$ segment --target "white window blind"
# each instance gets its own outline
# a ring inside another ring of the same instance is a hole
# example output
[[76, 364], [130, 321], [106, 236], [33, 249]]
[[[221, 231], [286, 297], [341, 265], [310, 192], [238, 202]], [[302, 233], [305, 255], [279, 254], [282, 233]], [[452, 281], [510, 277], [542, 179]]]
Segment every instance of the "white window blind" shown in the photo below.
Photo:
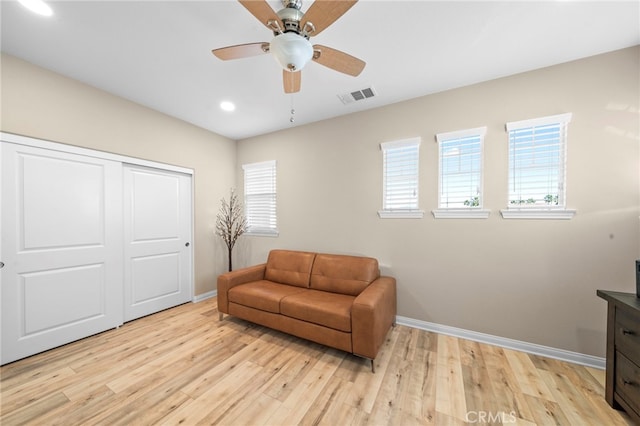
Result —
[[413, 138], [404, 140], [383, 143], [380, 145], [383, 153], [383, 208], [379, 213], [380, 218], [397, 217], [422, 217], [423, 213], [418, 208], [419, 153], [420, 138]]
[[244, 175], [244, 185], [245, 213], [247, 220], [247, 233], [252, 234], [258, 234], [277, 235], [276, 198], [276, 161], [267, 161], [265, 162], [255, 163], [243, 165]]
[[508, 196], [509, 204], [509, 209], [565, 209], [565, 177], [567, 126], [571, 119], [571, 113], [553, 116], [508, 123], [506, 127], [509, 135], [509, 192]]
[[482, 154], [483, 142], [486, 131], [486, 127], [443, 133], [435, 135], [439, 145], [439, 208], [444, 209], [455, 208], [480, 209], [482, 205]]

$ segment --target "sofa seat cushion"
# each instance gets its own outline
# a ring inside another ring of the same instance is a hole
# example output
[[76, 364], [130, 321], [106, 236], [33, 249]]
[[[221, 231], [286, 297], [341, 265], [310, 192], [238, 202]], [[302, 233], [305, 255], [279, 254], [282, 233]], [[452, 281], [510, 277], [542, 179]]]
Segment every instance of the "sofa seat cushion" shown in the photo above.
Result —
[[280, 305], [283, 298], [305, 291], [305, 289], [299, 287], [276, 283], [266, 280], [261, 280], [236, 286], [229, 290], [228, 295], [229, 301], [242, 305], [269, 312], [276, 313], [280, 313]]
[[351, 332], [351, 307], [355, 297], [347, 295], [314, 290], [306, 290], [306, 291], [287, 296], [281, 300], [280, 309], [283, 315], [345, 332]]

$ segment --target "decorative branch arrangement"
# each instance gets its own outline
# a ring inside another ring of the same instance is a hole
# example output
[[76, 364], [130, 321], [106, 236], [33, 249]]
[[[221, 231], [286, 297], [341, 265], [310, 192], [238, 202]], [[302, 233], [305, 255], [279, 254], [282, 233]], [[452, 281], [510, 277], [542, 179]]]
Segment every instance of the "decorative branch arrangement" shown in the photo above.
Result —
[[247, 220], [243, 212], [243, 206], [233, 188], [232, 188], [228, 204], [224, 198], [221, 199], [221, 207], [216, 219], [216, 234], [220, 236], [228, 247], [228, 270], [232, 271], [232, 250], [237, 240], [242, 234], [246, 232], [247, 226]]

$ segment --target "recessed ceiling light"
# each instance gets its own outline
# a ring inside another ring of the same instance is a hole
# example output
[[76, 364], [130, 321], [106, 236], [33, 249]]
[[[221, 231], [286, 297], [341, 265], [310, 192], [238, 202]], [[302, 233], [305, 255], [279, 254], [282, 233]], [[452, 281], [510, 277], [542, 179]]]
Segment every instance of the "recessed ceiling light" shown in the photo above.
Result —
[[233, 111], [235, 110], [235, 106], [232, 102], [228, 101], [224, 101], [220, 103], [220, 108], [225, 111]]
[[51, 16], [53, 13], [51, 7], [41, 0], [18, 0], [22, 5], [31, 11], [37, 14], [44, 16]]

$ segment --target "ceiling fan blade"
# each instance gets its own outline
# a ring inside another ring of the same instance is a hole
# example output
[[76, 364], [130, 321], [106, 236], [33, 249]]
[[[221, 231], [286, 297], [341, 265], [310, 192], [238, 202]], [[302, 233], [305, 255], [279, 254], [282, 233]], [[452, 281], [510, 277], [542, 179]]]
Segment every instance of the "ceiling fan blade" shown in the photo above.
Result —
[[353, 76], [358, 76], [365, 67], [366, 63], [363, 61], [355, 57], [335, 49], [320, 45], [313, 45], [314, 53], [313, 60], [318, 63], [334, 70]]
[[315, 0], [304, 15], [301, 21], [302, 25], [301, 28], [305, 28], [306, 22], [311, 22], [315, 29], [313, 32], [309, 32], [309, 35], [316, 36], [339, 18], [351, 8], [358, 0], [329, 1], [331, 0]]
[[264, 25], [271, 30], [274, 29], [269, 25], [269, 21], [276, 20], [274, 21], [279, 22], [279, 19], [276, 13], [268, 3], [264, 0], [238, 0], [242, 5]]
[[260, 55], [261, 54], [268, 53], [269, 49], [269, 43], [263, 42], [259, 42], [257, 43], [252, 43], [236, 45], [212, 50], [212, 53], [221, 60], [231, 60]]
[[301, 71], [293, 72], [288, 71], [283, 69], [283, 84], [285, 93], [295, 93], [300, 91], [301, 83]]

